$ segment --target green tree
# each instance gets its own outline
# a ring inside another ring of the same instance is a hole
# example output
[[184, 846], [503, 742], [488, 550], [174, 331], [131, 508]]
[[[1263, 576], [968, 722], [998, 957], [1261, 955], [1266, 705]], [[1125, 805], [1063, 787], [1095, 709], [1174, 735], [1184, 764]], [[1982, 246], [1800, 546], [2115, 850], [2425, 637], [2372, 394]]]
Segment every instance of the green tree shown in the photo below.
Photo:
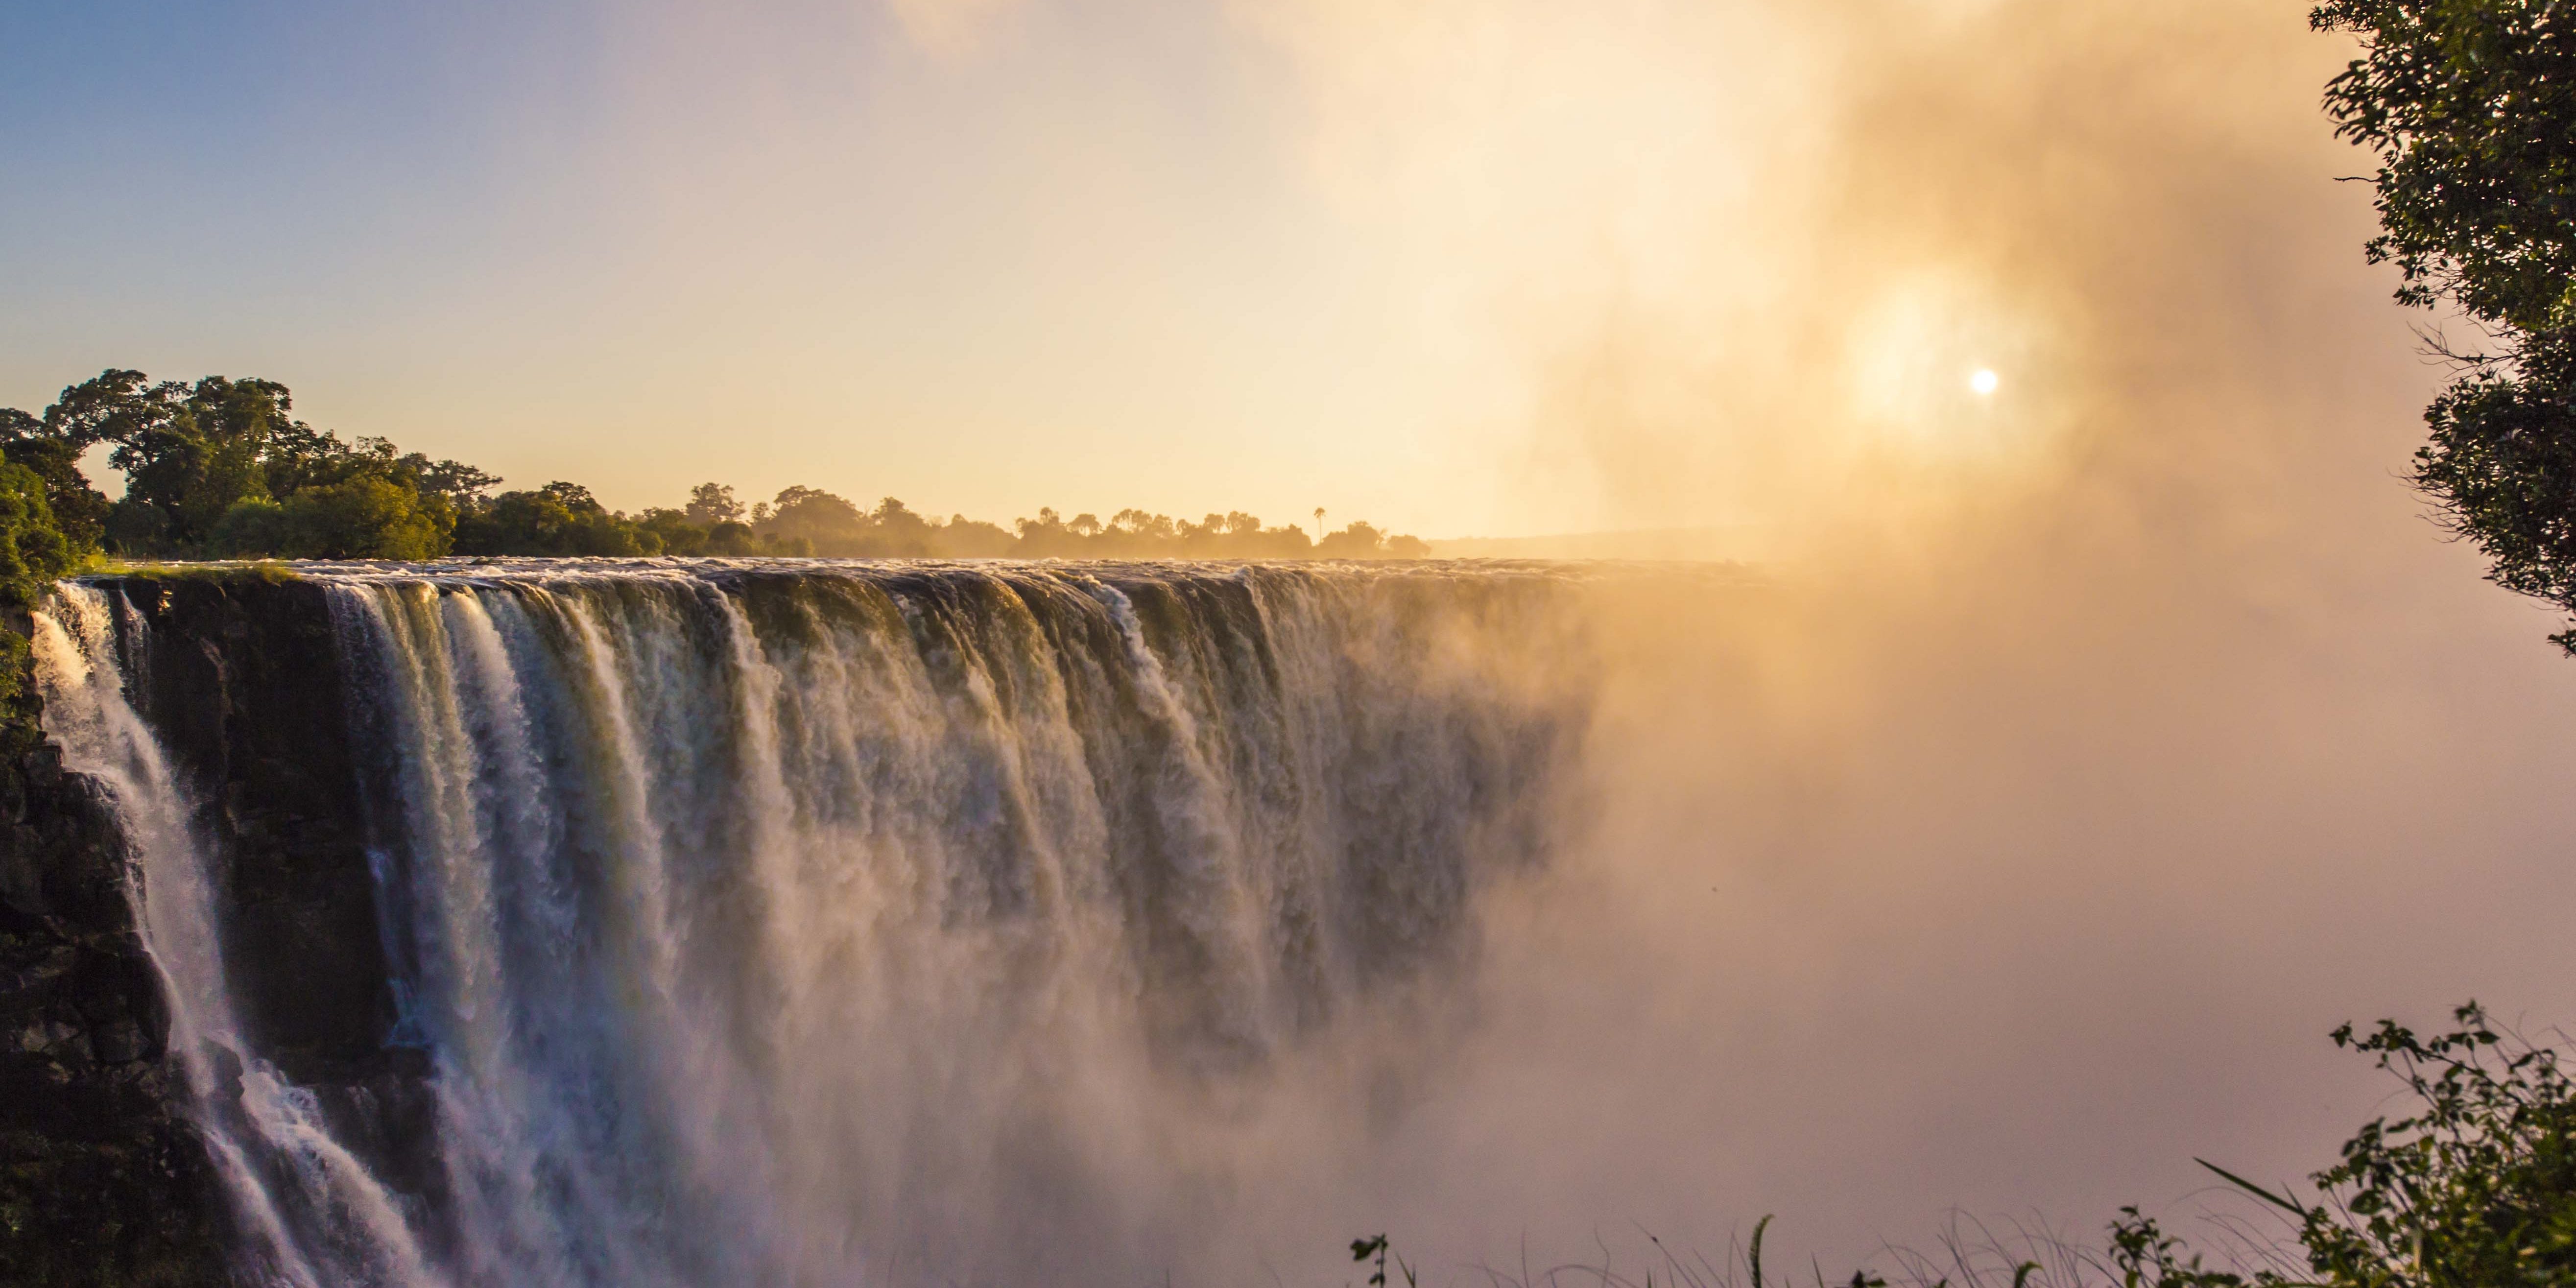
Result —
[[661, 540], [655, 533], [622, 515], [610, 512], [582, 486], [559, 480], [536, 490], [505, 493], [457, 522], [453, 547], [458, 553], [475, 555], [596, 556], [634, 556], [661, 553]]
[[441, 501], [386, 478], [363, 474], [297, 491], [282, 503], [261, 497], [237, 502], [216, 525], [207, 544], [211, 553], [232, 556], [280, 556], [295, 558], [423, 560], [447, 553], [453, 521]]
[[360, 476], [297, 492], [285, 505], [299, 534], [318, 557], [418, 560], [444, 555], [450, 542], [452, 522], [434, 504], [426, 505], [420, 493], [386, 477]]
[[[188, 389], [180, 382], [151, 383], [141, 371], [110, 369], [93, 379], [64, 389], [42, 418], [45, 434], [76, 454], [100, 443], [128, 444], [169, 438]], [[114, 505], [100, 517], [102, 542], [110, 547], [128, 550], [159, 549], [169, 520], [158, 509], [130, 495]], [[120, 470], [126, 463], [111, 457]]]
[[[127, 476], [124, 523], [111, 525], [111, 534], [153, 540], [183, 550], [199, 546], [236, 501], [269, 497], [266, 455], [272, 436], [302, 428], [290, 421], [291, 399], [286, 387], [271, 380], [205, 377], [189, 388], [171, 382], [134, 392], [135, 423], [118, 437], [109, 461]], [[138, 373], [119, 372], [100, 377], [138, 377]]]
[[76, 554], [55, 523], [49, 502], [47, 481], [33, 469], [13, 462], [0, 463], [0, 600], [19, 607], [34, 604], [46, 588], [67, 571]]
[[285, 505], [267, 498], [246, 499], [231, 506], [209, 535], [206, 552], [222, 558], [308, 558], [316, 553], [306, 549]]
[[[20, 611], [35, 605], [49, 585], [68, 571], [75, 553], [56, 525], [48, 502], [48, 482], [31, 468], [14, 462], [0, 462], [0, 604]], [[22, 751], [33, 747], [42, 738], [28, 681], [31, 650], [27, 637], [16, 628], [0, 630], [0, 739]]]
[[709, 554], [709, 527], [691, 521], [687, 511], [654, 506], [643, 511], [636, 519], [638, 526], [652, 534], [658, 540], [661, 554], [682, 557], [693, 557]]
[[439, 498], [454, 514], [463, 514], [480, 508], [487, 503], [487, 493], [503, 481], [500, 477], [453, 460], [433, 460], [422, 454], [414, 453], [400, 457], [396, 464], [422, 496]]
[[2402, 1080], [2419, 1106], [2405, 1117], [2372, 1121], [2344, 1147], [2342, 1162], [2315, 1178], [2335, 1203], [2308, 1211], [2304, 1234], [2313, 1269], [2335, 1283], [2508, 1286], [2576, 1283], [2576, 1092], [2553, 1050], [2502, 1037], [2473, 1003], [2457, 1012], [2458, 1031], [2426, 1039], [2389, 1020], [2364, 1037], [2347, 1025], [2333, 1036], [2338, 1045], [2367, 1053]]
[[[2395, 264], [2402, 276], [2397, 298], [2411, 306], [2455, 308], [2485, 339], [2475, 346], [2433, 345], [2463, 368], [2457, 380], [2428, 409], [2429, 442], [2418, 452], [2416, 478], [2452, 527], [2489, 556], [2493, 581], [2576, 613], [2576, 94], [2576, 10], [2557, 0], [2329, 0], [2311, 11], [2312, 27], [2357, 35], [2363, 53], [2329, 84], [2324, 102], [2339, 135], [2373, 150], [2380, 163], [2373, 180], [2383, 232], [2367, 246], [2371, 261]], [[2552, 638], [2576, 654], [2576, 628]]]
[[[729, 486], [711, 482], [693, 487], [684, 509], [654, 508], [632, 518], [606, 509], [585, 487], [564, 481], [493, 496], [502, 479], [469, 464], [403, 451], [384, 438], [343, 439], [292, 417], [291, 391], [276, 381], [219, 377], [155, 383], [140, 371], [113, 369], [64, 391], [42, 418], [0, 408], [0, 458], [42, 479], [54, 529], [73, 558], [100, 548], [133, 555], [422, 559], [454, 552], [479, 556], [718, 556], [1210, 558], [1412, 557], [1424, 547], [1361, 523], [1316, 545], [1297, 527], [1268, 528], [1248, 512], [1211, 513], [1195, 523], [1137, 509], [1119, 510], [1106, 524], [1087, 512], [1067, 521], [1049, 508], [1009, 529], [957, 515], [939, 521], [887, 496], [869, 511], [822, 489], [791, 485], [747, 514]], [[89, 484], [79, 462], [100, 444], [126, 479], [125, 496], [112, 504]]]
[[54, 522], [75, 557], [98, 549], [111, 502], [93, 487], [79, 466], [82, 456], [93, 443], [73, 438], [40, 419], [18, 409], [0, 408], [0, 458], [29, 469], [43, 479]]
[[[457, 516], [483, 506], [482, 494], [500, 480], [471, 466], [401, 452], [382, 437], [349, 442], [293, 418], [291, 392], [272, 380], [207, 377], [194, 383], [150, 381], [139, 371], [113, 369], [65, 391], [37, 424], [21, 413], [0, 413], [0, 451], [43, 476], [57, 521], [75, 553], [102, 543], [125, 553], [420, 558], [444, 554]], [[126, 475], [125, 497], [110, 507], [77, 469], [82, 453], [101, 443], [114, 445], [109, 462]]]

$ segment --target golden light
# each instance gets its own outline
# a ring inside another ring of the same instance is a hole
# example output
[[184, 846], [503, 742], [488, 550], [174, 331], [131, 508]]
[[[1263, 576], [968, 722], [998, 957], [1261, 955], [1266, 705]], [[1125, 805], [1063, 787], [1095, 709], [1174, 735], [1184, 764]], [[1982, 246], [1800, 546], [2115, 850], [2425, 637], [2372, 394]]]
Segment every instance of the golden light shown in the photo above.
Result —
[[2000, 381], [1998, 374], [1990, 369], [1979, 369], [1970, 376], [1968, 384], [1972, 392], [1980, 396], [1990, 396], [1997, 391]]

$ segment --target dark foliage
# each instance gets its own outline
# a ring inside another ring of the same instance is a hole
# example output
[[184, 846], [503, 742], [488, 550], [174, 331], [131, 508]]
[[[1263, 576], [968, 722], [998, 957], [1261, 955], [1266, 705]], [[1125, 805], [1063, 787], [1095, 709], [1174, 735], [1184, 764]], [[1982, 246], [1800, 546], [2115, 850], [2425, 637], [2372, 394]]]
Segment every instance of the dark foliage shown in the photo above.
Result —
[[0, 758], [0, 1284], [38, 1288], [114, 1285], [218, 1286], [232, 1284], [222, 1203], [203, 1144], [170, 1108], [184, 1095], [179, 1069], [163, 1057], [166, 1022], [153, 970], [134, 931], [123, 887], [123, 856], [113, 820], [36, 733], [33, 693], [11, 699]]
[[2290, 1219], [2305, 1272], [2265, 1268], [2249, 1275], [2205, 1268], [2200, 1257], [2132, 1208], [2113, 1227], [2112, 1263], [2128, 1288], [2285, 1288], [2306, 1283], [2332, 1288], [2552, 1288], [2576, 1282], [2576, 1086], [2561, 1067], [2559, 1051], [2501, 1035], [2474, 1002], [2456, 1011], [2457, 1030], [2427, 1039], [2390, 1020], [2363, 1036], [2347, 1024], [2332, 1036], [2337, 1045], [2369, 1055], [2403, 1082], [2413, 1102], [2406, 1114], [2369, 1121], [2344, 1145], [2339, 1163], [2311, 1177], [2321, 1194], [2312, 1202], [2266, 1188], [2217, 1168], [2211, 1170]]
[[[2454, 529], [2490, 555], [2494, 581], [2576, 613], [2576, 10], [2553, 0], [2329, 0], [2311, 12], [2314, 28], [2358, 34], [2364, 53], [2329, 84], [2325, 102], [2339, 135], [2371, 149], [2382, 163], [2373, 179], [2384, 232], [2367, 245], [2370, 260], [2395, 264], [2401, 273], [2400, 301], [2420, 307], [2453, 306], [2486, 335], [2492, 347], [2464, 352], [2437, 340], [2434, 348], [2467, 370], [2426, 412], [2431, 441], [2418, 453], [2417, 479]], [[2576, 654], [2576, 630], [2553, 637]]]

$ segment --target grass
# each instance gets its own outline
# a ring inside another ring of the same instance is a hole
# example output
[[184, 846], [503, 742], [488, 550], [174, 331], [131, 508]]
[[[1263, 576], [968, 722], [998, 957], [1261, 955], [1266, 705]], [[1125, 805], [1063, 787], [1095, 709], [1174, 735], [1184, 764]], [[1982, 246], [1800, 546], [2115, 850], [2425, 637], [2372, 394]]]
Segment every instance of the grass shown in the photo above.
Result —
[[279, 560], [179, 562], [157, 561], [128, 561], [95, 552], [71, 570], [69, 575], [76, 577], [131, 577], [170, 580], [226, 580], [250, 578], [273, 584], [300, 580], [300, 574], [289, 565]]

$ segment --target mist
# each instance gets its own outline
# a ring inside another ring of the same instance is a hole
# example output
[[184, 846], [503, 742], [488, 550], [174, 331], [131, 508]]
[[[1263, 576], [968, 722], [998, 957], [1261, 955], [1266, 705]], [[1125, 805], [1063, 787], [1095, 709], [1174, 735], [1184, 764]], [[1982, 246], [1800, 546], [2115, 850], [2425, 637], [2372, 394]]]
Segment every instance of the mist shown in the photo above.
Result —
[[[1642, 1271], [1646, 1233], [1715, 1255], [1767, 1213], [1784, 1260], [1816, 1251], [1829, 1275], [1888, 1244], [1927, 1248], [1961, 1217], [2093, 1237], [2121, 1203], [2182, 1220], [2245, 1216], [2194, 1158], [2267, 1180], [2304, 1179], [2394, 1087], [2324, 1038], [2341, 1021], [2436, 1023], [2469, 997], [2538, 1032], [2576, 1010], [2561, 906], [2576, 679], [2545, 640], [2549, 615], [2490, 586], [2403, 480], [2436, 367], [2360, 250], [2372, 227], [2358, 158], [2331, 141], [2313, 98], [2347, 53], [2284, 6], [1975, 4], [1619, 7], [1584, 17], [1510, 6], [1262, 10], [1308, 59], [1323, 119], [1318, 165], [1352, 167], [1354, 202], [1390, 175], [1434, 266], [1513, 322], [1529, 432], [1497, 452], [1523, 504], [1563, 528], [1749, 522], [1761, 562], [1738, 572], [1661, 570], [1602, 591], [1603, 711], [1586, 751], [1591, 805], [1548, 878], [1493, 905], [1475, 1028], [1342, 1188], [1353, 1234], [1387, 1228], [1450, 1281], [1615, 1256]], [[2000, 374], [1991, 400], [1967, 388], [1975, 369]]]

